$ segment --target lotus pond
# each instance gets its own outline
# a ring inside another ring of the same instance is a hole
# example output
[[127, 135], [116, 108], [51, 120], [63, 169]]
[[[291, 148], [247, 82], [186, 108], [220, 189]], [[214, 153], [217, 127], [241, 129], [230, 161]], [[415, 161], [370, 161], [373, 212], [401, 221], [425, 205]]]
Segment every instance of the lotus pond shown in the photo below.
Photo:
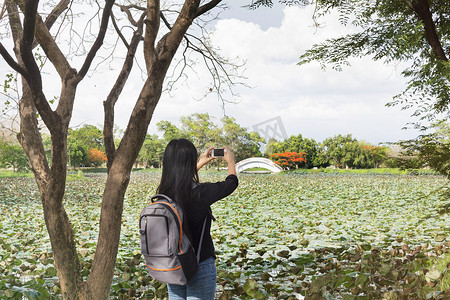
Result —
[[[218, 275], [217, 298], [224, 299], [450, 299], [450, 201], [448, 194], [450, 188], [447, 178], [431, 175], [423, 176], [356, 174], [318, 174], [240, 174], [240, 185], [233, 195], [213, 205], [213, 212], [217, 220], [213, 225], [212, 234], [216, 246]], [[59, 299], [60, 291], [35, 182], [32, 178], [0, 178], [0, 299]], [[163, 299], [166, 295], [166, 286], [148, 277], [139, 253], [138, 217], [141, 209], [147, 205], [156, 188], [160, 174], [156, 172], [134, 172], [125, 199], [121, 243], [111, 293], [111, 299]], [[95, 248], [99, 219], [100, 202], [105, 178], [105, 174], [90, 174], [68, 181], [65, 202], [76, 235], [83, 276], [88, 276]], [[225, 177], [224, 173], [200, 173], [201, 181], [218, 181]]]

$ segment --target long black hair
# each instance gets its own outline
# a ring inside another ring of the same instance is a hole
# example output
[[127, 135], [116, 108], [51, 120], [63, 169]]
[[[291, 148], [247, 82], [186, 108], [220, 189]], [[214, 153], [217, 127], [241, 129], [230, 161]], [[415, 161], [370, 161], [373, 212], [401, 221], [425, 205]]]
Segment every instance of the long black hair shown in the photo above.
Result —
[[185, 138], [171, 140], [166, 147], [163, 158], [162, 175], [160, 184], [157, 190], [157, 194], [163, 194], [168, 196], [178, 203], [182, 208], [184, 210], [188, 209], [192, 200], [195, 196], [193, 190], [194, 181], [197, 184], [199, 181], [197, 169], [197, 151], [193, 143], [186, 139]]

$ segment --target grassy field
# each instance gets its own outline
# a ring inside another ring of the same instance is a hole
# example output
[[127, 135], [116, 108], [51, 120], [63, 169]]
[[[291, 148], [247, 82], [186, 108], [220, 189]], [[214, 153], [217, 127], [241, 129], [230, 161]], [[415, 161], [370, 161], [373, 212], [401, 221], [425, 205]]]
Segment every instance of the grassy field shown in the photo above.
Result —
[[[307, 172], [298, 171], [278, 174], [244, 174], [239, 176], [240, 185], [233, 195], [213, 205], [213, 212], [217, 220], [213, 225], [212, 235], [216, 245], [218, 274], [217, 297], [221, 299], [327, 299], [396, 299], [403, 296], [409, 299], [439, 299], [450, 286], [450, 274], [448, 270], [450, 259], [450, 199], [445, 194], [450, 188], [445, 178], [427, 173], [423, 176], [407, 174], [391, 170], [375, 173], [351, 170], [344, 172], [315, 170]], [[27, 177], [0, 177], [0, 207], [1, 213], [0, 248], [0, 298], [23, 299], [40, 299], [59, 298], [59, 287], [34, 179]], [[134, 171], [125, 199], [121, 244], [111, 292], [111, 299], [163, 299], [166, 294], [165, 286], [148, 278], [140, 256], [137, 222], [140, 210], [148, 204], [160, 177], [160, 170]], [[98, 170], [80, 173], [76, 170], [70, 174], [65, 199], [65, 205], [75, 231], [84, 276], [89, 276], [98, 229], [100, 202], [106, 175]], [[225, 172], [205, 171], [200, 173], [200, 181], [218, 181], [225, 177]]]

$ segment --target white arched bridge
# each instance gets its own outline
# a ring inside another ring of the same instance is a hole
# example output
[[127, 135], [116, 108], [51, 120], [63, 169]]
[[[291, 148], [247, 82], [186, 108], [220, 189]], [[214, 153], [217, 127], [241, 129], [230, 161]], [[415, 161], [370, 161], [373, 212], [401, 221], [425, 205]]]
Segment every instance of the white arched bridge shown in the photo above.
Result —
[[272, 172], [277, 173], [283, 170], [282, 168], [269, 159], [260, 157], [256, 157], [254, 158], [249, 158], [241, 161], [236, 164], [236, 169], [237, 173], [239, 173], [247, 169], [254, 168], [262, 168], [267, 169]]

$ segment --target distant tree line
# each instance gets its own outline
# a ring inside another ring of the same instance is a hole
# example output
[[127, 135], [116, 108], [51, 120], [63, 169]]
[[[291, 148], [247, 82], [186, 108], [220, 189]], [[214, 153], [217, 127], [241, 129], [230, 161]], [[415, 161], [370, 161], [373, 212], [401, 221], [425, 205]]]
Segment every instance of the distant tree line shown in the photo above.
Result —
[[376, 146], [363, 141], [359, 141], [350, 135], [337, 135], [333, 137], [325, 139], [322, 143], [318, 143], [314, 139], [308, 138], [304, 138], [300, 134], [296, 136], [292, 136], [281, 142], [274, 140], [270, 140], [267, 147], [266, 154], [272, 157], [278, 153], [292, 152], [299, 153], [304, 153], [305, 160], [299, 162], [294, 166], [297, 168], [304, 168], [308, 169], [315, 168], [323, 168], [331, 166], [338, 168], [351, 168], [360, 169], [377, 168], [383, 165], [389, 164], [388, 155], [389, 148], [385, 146]]
[[[292, 136], [283, 141], [269, 140], [265, 155], [274, 158], [275, 154], [290, 153], [296, 153], [303, 154], [305, 161], [299, 160], [295, 163], [295, 168], [322, 168], [332, 166], [336, 168], [342, 168], [363, 169], [384, 167], [391, 168], [411, 169], [430, 168], [445, 176], [450, 179], [450, 123], [444, 120], [430, 124], [433, 132], [421, 135], [413, 140], [399, 141], [389, 147], [385, 145], [381, 146], [373, 145], [363, 141], [358, 141], [350, 135], [338, 135], [325, 139], [321, 144], [310, 138], [303, 138], [301, 134], [296, 136]], [[294, 167], [291, 165], [290, 170]]]
[[146, 166], [159, 167], [161, 166], [163, 154], [165, 147], [170, 140], [177, 138], [186, 138], [193, 142], [200, 153], [212, 146], [217, 147], [227, 146], [234, 152], [236, 161], [239, 161], [249, 157], [262, 156], [260, 149], [260, 145], [264, 140], [257, 132], [250, 132], [245, 128], [236, 123], [235, 118], [224, 116], [220, 121], [218, 125], [208, 113], [196, 113], [179, 119], [182, 126], [178, 127], [168, 121], [161, 121], [157, 123], [157, 129], [162, 135], [161, 139], [157, 134], [147, 135], [136, 162], [137, 164]]
[[[234, 118], [225, 116], [217, 122], [207, 113], [196, 113], [181, 118], [179, 127], [168, 121], [161, 121], [157, 123], [157, 130], [160, 134], [147, 134], [143, 145], [136, 161], [136, 167], [161, 167], [164, 149], [169, 141], [175, 138], [186, 138], [192, 141], [200, 153], [211, 146], [219, 147], [227, 146], [235, 152], [236, 162], [247, 158], [261, 156], [270, 158], [286, 169], [304, 168], [304, 169], [333, 167], [339, 168], [365, 169], [382, 167], [415, 169], [430, 167], [450, 178], [450, 126], [448, 122], [438, 122], [431, 125], [436, 130], [430, 134], [418, 137], [415, 142], [409, 141], [400, 141], [390, 147], [385, 145], [379, 146], [355, 139], [351, 134], [334, 136], [326, 139], [322, 142], [317, 142], [311, 138], [305, 138], [300, 134], [291, 136], [283, 141], [273, 140], [265, 141], [257, 132], [251, 132], [238, 124]], [[101, 166], [106, 160], [102, 130], [93, 125], [86, 124], [78, 129], [69, 129], [68, 136], [68, 147], [69, 165], [73, 167], [88, 166]], [[0, 138], [0, 167], [12, 168], [16, 171], [23, 171], [28, 169], [28, 161], [22, 149], [18, 144]], [[44, 135], [43, 142], [47, 155], [50, 156], [50, 138]], [[260, 149], [263, 142], [267, 145], [264, 154]], [[120, 140], [121, 130], [116, 128], [116, 135]], [[215, 166], [220, 166], [218, 161]]]

